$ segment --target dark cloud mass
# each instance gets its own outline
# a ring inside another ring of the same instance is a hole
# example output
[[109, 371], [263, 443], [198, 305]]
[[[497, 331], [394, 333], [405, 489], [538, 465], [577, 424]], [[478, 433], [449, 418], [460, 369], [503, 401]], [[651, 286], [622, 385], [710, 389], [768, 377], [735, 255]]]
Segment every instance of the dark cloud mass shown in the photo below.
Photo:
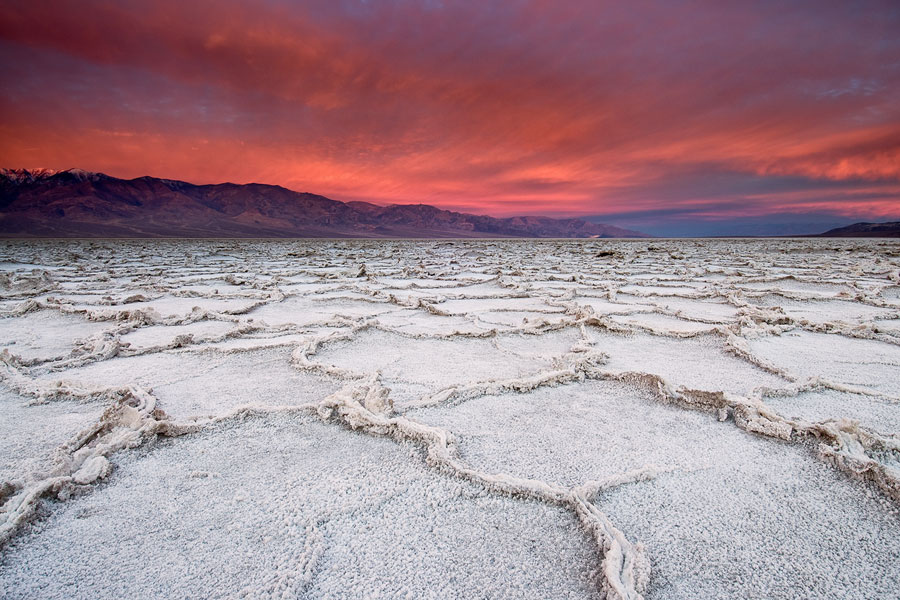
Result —
[[684, 228], [684, 223], [781, 214], [828, 214], [840, 220], [900, 218], [900, 6], [895, 2], [598, 2], [280, 1], [258, 2], [29, 1], [9, 1], [0, 15], [0, 165], [15, 167], [85, 168], [127, 178], [147, 174], [196, 182], [266, 182], [346, 200], [429, 204], [487, 214], [596, 215]]

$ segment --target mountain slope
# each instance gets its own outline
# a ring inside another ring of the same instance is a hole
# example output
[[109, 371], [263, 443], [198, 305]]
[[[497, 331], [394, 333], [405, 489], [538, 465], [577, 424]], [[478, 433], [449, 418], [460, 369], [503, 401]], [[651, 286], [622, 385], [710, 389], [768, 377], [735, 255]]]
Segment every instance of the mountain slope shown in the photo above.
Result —
[[821, 237], [900, 237], [900, 222], [871, 223], [865, 222], [860, 222], [847, 226], [833, 229], [817, 235]]
[[375, 237], [548, 237], [571, 238], [608, 237], [650, 237], [645, 234], [577, 219], [554, 219], [546, 217], [497, 218], [449, 211], [426, 205], [395, 205], [384, 207], [364, 202], [344, 203], [314, 194], [295, 192], [279, 186], [260, 184], [234, 184], [196, 185], [185, 182], [148, 177], [126, 180], [76, 169], [64, 171], [0, 169], [0, 235], [8, 237]]

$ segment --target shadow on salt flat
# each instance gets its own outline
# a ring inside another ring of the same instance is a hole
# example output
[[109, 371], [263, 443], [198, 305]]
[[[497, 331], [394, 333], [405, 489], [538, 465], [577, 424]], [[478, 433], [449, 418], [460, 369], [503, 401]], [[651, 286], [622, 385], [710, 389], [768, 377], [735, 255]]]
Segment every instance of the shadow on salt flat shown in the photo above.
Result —
[[10, 599], [40, 596], [94, 599], [132, 597], [258, 597], [511, 597], [596, 598], [597, 554], [568, 511], [534, 502], [486, 495], [476, 486], [437, 474], [423, 465], [417, 449], [385, 439], [353, 434], [300, 416], [272, 415], [219, 426], [178, 440], [161, 440], [152, 448], [122, 455], [120, 465], [109, 481], [90, 494], [59, 506], [48, 519], [15, 541], [3, 558], [0, 583]]

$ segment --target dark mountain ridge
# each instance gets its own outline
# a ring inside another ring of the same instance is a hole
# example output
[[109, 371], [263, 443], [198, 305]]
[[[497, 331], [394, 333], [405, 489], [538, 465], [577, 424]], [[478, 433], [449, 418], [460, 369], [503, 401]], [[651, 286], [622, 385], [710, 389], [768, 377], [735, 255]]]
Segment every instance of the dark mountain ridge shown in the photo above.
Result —
[[900, 222], [889, 222], [879, 223], [859, 222], [843, 227], [833, 229], [817, 235], [820, 237], [900, 237]]
[[449, 211], [423, 204], [380, 206], [364, 202], [341, 202], [315, 194], [296, 192], [276, 185], [228, 183], [201, 185], [146, 176], [128, 180], [76, 169], [56, 172], [48, 170], [0, 169], [0, 236], [9, 237], [358, 237], [371, 238], [394, 237], [426, 238], [439, 237], [515, 237], [582, 238], [651, 237], [642, 233], [577, 219], [558, 219], [536, 216], [500, 218]]

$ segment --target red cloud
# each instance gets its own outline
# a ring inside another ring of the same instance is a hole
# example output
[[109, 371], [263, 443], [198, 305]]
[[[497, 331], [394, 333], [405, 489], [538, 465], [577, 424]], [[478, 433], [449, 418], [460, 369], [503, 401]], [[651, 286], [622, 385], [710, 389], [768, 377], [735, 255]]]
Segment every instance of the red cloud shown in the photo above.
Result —
[[[863, 14], [839, 3], [776, 7], [726, 6], [713, 1], [671, 5], [603, 3], [448, 4], [379, 3], [354, 5], [216, 2], [30, 2], [13, 3], [0, 16], [5, 95], [0, 100], [0, 163], [11, 166], [84, 167], [122, 176], [151, 174], [197, 181], [264, 181], [338, 197], [386, 202], [423, 202], [493, 214], [553, 212], [595, 214], [696, 204], [707, 198], [663, 193], [661, 183], [687, 168], [840, 182], [844, 203], [821, 200], [836, 210], [879, 210], [897, 200], [896, 187], [880, 185], [881, 197], [862, 192], [873, 182], [900, 183], [900, 42], [895, 34], [900, 18], [887, 2]], [[772, 208], [820, 206], [810, 199], [734, 190], [718, 199]], [[847, 181], [858, 182], [860, 193], [848, 196]], [[816, 184], [808, 193], [829, 196]]]

